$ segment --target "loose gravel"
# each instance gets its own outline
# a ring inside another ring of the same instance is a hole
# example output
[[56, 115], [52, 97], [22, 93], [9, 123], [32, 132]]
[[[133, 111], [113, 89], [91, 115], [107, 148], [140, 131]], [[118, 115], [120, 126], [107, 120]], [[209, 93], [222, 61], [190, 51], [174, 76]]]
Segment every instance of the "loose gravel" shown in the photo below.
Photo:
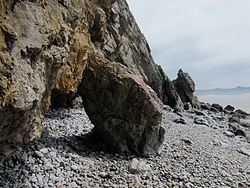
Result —
[[167, 131], [164, 145], [160, 155], [152, 158], [139, 158], [133, 155], [117, 154], [108, 153], [102, 143], [91, 141], [91, 130], [93, 127], [83, 109], [64, 109], [50, 110], [47, 114], [45, 120], [45, 128], [43, 133], [41, 139], [22, 148], [10, 157], [0, 159], [0, 187], [6, 188], [13, 187], [23, 188], [28, 187], [43, 188], [52, 187], [61, 188], [65, 187], [69, 188], [86, 187], [111, 187], [115, 188], [130, 187], [154, 187], [158, 188], [163, 187], [184, 187], [188, 188], [197, 187], [212, 187], [216, 188], [231, 187], [250, 187], [250, 145], [245, 137], [232, 134], [230, 137], [227, 133], [229, 128], [228, 123], [229, 115], [221, 113], [213, 113], [206, 111], [199, 112], [192, 110], [175, 113], [169, 108], [165, 108], [162, 124], [165, 126]]

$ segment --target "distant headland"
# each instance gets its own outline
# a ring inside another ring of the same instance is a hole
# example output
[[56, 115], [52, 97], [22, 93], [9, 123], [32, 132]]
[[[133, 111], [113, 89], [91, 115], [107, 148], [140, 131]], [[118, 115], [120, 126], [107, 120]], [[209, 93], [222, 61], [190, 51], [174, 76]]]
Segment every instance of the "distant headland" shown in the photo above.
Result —
[[224, 94], [228, 95], [241, 94], [250, 93], [250, 87], [246, 87], [238, 86], [234, 88], [222, 88], [206, 89], [198, 90], [194, 93], [197, 95], [226, 95]]

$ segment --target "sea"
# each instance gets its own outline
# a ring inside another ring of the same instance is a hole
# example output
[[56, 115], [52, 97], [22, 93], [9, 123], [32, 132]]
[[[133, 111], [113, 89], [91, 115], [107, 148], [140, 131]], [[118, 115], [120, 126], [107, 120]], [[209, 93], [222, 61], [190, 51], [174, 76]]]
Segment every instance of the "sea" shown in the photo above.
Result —
[[217, 103], [223, 106], [224, 107], [228, 105], [231, 105], [238, 109], [244, 110], [245, 112], [250, 113], [250, 93], [245, 93], [241, 94], [219, 94], [213, 95], [209, 94], [197, 95], [199, 101], [203, 102], [207, 102], [211, 104], [216, 103]]

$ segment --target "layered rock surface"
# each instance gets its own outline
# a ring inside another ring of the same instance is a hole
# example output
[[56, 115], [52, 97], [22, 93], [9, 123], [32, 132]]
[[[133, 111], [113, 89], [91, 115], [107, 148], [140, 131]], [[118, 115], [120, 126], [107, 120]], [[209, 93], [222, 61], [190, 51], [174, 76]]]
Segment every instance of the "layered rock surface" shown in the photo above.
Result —
[[160, 151], [160, 147], [163, 143], [165, 130], [159, 125], [161, 121], [162, 111], [161, 106], [150, 92], [150, 88], [137, 76], [133, 74], [123, 65], [116, 63], [109, 62], [104, 59], [96, 59], [89, 62], [87, 67], [83, 73], [84, 76], [81, 83], [78, 88], [79, 90], [79, 94], [85, 99], [84, 104], [87, 113], [95, 126], [94, 131], [113, 148], [117, 149], [117, 151], [129, 151], [146, 156], [156, 155]]
[[[58, 1], [54, 0], [38, 1], [27, 1], [1, 0], [0, 5], [0, 126], [0, 153], [8, 154], [13, 148], [40, 137], [43, 127], [43, 118], [51, 103], [63, 106], [67, 106], [72, 97], [77, 96], [78, 88], [86, 106], [86, 110], [99, 131], [105, 139], [108, 135], [112, 136], [113, 144], [116, 149], [130, 151], [143, 154], [157, 153], [162, 142], [163, 131], [158, 125], [161, 115], [161, 109], [158, 98], [173, 107], [182, 103], [181, 90], [173, 84], [160, 67], [154, 61], [151, 55], [149, 46], [139, 29], [131, 13], [125, 0], [109, 0], [105, 1], [85, 0], [70, 0]], [[121, 134], [122, 130], [118, 131], [117, 127], [123, 125], [125, 136], [129, 131], [128, 126], [131, 126], [133, 131], [140, 131], [137, 133], [127, 134], [126, 138], [117, 140], [116, 136]], [[106, 120], [106, 112], [111, 114], [107, 120], [111, 125], [100, 124]], [[111, 82], [113, 90], [111, 93], [105, 82]], [[100, 85], [104, 91], [98, 96], [99, 91], [95, 84]], [[113, 72], [117, 69], [122, 70], [122, 74]], [[97, 112], [102, 115], [98, 118], [93, 112]], [[106, 80], [98, 75], [99, 74], [106, 75]], [[94, 97], [99, 100], [91, 101]], [[119, 113], [113, 110], [120, 109]], [[89, 89], [85, 92], [85, 86]], [[96, 76], [100, 80], [95, 80]], [[107, 128], [112, 125], [112, 129]]]
[[[163, 95], [161, 75], [158, 70], [158, 66], [153, 61], [146, 40], [140, 32], [129, 10], [126, 2], [122, 0], [116, 1], [93, 1], [83, 0], [75, 1], [71, 0], [61, 1], [9, 1], [5, 0], [1, 2], [0, 47], [0, 75], [0, 117], [1, 121], [0, 130], [1, 154], [8, 154], [13, 147], [21, 145], [39, 137], [43, 129], [43, 116], [50, 105], [51, 91], [57, 91], [65, 94], [76, 93], [83, 76], [92, 87], [89, 95], [84, 95], [84, 101], [89, 101], [92, 97], [96, 97], [94, 85], [96, 81], [90, 80], [84, 72], [87, 63], [92, 64], [90, 60], [100, 56], [106, 62], [116, 61], [111, 66], [121, 66], [117, 63], [124, 64], [127, 68], [122, 71], [126, 78], [123, 84], [119, 82], [119, 76], [114, 74], [113, 78], [118, 80], [114, 84], [114, 89], [121, 89], [113, 102], [113, 106], [123, 100], [127, 103], [117, 107], [124, 111], [118, 119], [122, 119], [126, 110], [137, 110], [136, 106], [142, 106], [146, 109], [139, 117], [133, 116], [129, 120], [125, 118], [125, 122], [137, 131], [139, 135], [132, 135], [124, 140], [130, 140], [132, 144], [129, 150], [138, 153], [146, 153], [147, 148], [153, 148], [152, 153], [157, 152], [157, 148], [161, 145], [163, 133], [158, 124], [161, 118], [161, 107], [152, 97], [144, 81], [157, 91], [158, 97]], [[92, 113], [92, 106], [85, 105], [93, 121], [98, 122]], [[117, 122], [115, 117], [111, 117], [109, 126], [123, 125]], [[110, 105], [104, 102], [107, 96], [98, 96], [103, 107]], [[132, 96], [129, 92], [131, 88], [135, 88], [133, 100], [129, 101]], [[126, 144], [121, 139], [115, 142], [120, 146]], [[104, 74], [112, 74], [113, 69], [109, 67]], [[96, 66], [97, 70], [93, 70], [94, 74], [99, 74], [101, 70]], [[99, 113], [106, 112], [104, 108], [99, 110]], [[100, 124], [96, 123], [98, 129], [102, 130]], [[157, 136], [153, 142], [152, 135]], [[108, 132], [103, 128], [103, 134]], [[109, 134], [115, 137], [116, 133]], [[123, 92], [128, 92], [127, 97]]]

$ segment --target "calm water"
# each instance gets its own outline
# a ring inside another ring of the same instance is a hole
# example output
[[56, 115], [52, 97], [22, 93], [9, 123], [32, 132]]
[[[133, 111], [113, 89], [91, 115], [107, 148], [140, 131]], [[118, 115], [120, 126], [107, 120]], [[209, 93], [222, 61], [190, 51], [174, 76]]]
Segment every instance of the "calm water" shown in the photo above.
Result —
[[249, 113], [250, 113], [250, 93], [246, 94], [242, 94], [232, 95], [198, 95], [199, 100], [203, 102], [207, 102], [211, 104], [213, 103], [217, 103], [220, 104], [225, 107], [225, 106], [229, 104], [233, 106], [237, 109], [241, 109]]

